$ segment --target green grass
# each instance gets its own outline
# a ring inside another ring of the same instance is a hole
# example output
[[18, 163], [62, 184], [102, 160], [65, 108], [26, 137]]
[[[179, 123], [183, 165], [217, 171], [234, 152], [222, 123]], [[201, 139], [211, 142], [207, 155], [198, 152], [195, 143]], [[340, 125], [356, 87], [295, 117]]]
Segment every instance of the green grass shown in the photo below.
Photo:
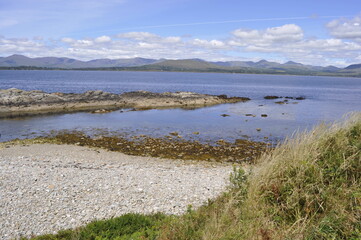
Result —
[[[188, 209], [187, 213], [180, 216], [172, 216], [156, 215], [150, 216], [134, 215], [126, 215], [119, 218], [119, 222], [113, 219], [106, 221], [95, 222], [77, 230], [39, 237], [34, 239], [190, 239], [258, 239], [262, 240], [281, 239], [295, 240], [300, 239], [315, 240], [322, 239], [361, 239], [361, 114], [354, 114], [343, 122], [329, 126], [322, 125], [307, 133], [302, 133], [287, 141], [272, 151], [264, 154], [260, 157], [250, 173], [246, 173], [241, 169], [235, 169], [230, 178], [232, 185], [229, 190], [217, 199], [196, 210]], [[129, 216], [133, 216], [135, 220], [125, 221]]]
[[159, 234], [160, 225], [164, 223], [166, 216], [162, 214], [147, 215], [135, 214], [125, 214], [123, 216], [106, 220], [94, 221], [83, 227], [73, 230], [67, 230], [61, 231], [54, 235], [50, 234], [31, 238], [35, 240], [65, 240], [69, 239], [90, 240], [107, 240], [114, 239], [118, 240], [133, 239], [155, 239]]

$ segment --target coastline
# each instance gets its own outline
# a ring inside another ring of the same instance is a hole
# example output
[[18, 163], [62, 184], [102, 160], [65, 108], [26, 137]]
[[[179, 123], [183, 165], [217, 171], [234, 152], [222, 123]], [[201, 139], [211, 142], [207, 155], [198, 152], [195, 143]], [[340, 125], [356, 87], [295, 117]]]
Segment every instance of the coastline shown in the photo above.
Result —
[[250, 100], [249, 98], [237, 97], [229, 97], [225, 95], [213, 95], [201, 94], [190, 92], [174, 92], [155, 93], [144, 91], [129, 92], [120, 94], [116, 94], [105, 92], [99, 90], [95, 91], [89, 91], [80, 94], [68, 93], [47, 93], [39, 90], [27, 91], [11, 88], [12, 89], [0, 90], [0, 118], [25, 116], [41, 114], [84, 111], [94, 111], [94, 113], [100, 113], [123, 108], [133, 108], [137, 110], [165, 108], [197, 108], [227, 103], [233, 103], [242, 102]]

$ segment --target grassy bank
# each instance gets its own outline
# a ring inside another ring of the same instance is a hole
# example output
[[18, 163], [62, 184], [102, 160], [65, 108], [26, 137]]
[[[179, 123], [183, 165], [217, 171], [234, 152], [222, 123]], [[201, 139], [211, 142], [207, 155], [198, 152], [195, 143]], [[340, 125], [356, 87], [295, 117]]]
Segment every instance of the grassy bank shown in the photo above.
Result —
[[136, 215], [128, 215], [105, 221], [94, 222], [84, 227], [75, 230], [71, 230], [54, 235], [41, 236], [34, 239], [173, 239], [259, 239], [263, 240], [280, 239], [361, 239], [361, 114], [355, 114], [342, 123], [329, 126], [319, 126], [310, 132], [299, 134], [278, 147], [270, 153], [264, 154], [259, 158], [251, 174], [247, 174], [241, 169], [235, 170], [231, 177], [232, 188], [222, 196], [197, 210], [189, 209], [187, 213], [179, 217], [175, 216], [153, 215], [148, 216]]

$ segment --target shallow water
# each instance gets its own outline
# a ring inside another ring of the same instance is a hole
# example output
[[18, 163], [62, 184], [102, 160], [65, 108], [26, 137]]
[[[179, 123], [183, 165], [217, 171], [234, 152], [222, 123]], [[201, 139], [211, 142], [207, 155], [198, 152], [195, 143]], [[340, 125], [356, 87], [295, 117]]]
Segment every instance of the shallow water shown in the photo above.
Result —
[[[276, 141], [281, 140], [298, 130], [302, 131], [322, 122], [331, 122], [340, 118], [345, 114], [351, 111], [361, 111], [361, 79], [351, 78], [297, 76], [258, 75], [236, 74], [192, 73], [136, 72], [76, 71], [0, 71], [0, 88], [4, 89], [13, 87], [28, 90], [38, 89], [49, 92], [81, 92], [100, 89], [106, 91], [117, 93], [138, 90], [146, 90], [155, 92], [176, 91], [190, 91], [213, 94], [226, 94], [230, 96], [251, 97], [251, 101], [243, 103], [225, 104], [193, 110], [173, 109], [138, 111], [116, 111], [104, 114], [78, 113], [61, 114], [12, 119], [0, 119], [0, 125], [1, 141], [42, 135], [53, 130], [81, 130], [90, 133], [112, 134], [117, 133], [123, 133], [130, 136], [143, 134], [154, 136], [163, 136], [175, 131], [187, 139], [195, 139], [203, 141], [211, 141], [222, 139], [233, 141], [239, 138], [249, 138], [253, 140], [269, 140]], [[289, 96], [296, 97], [305, 95], [306, 100], [290, 100], [288, 104], [275, 104], [281, 99], [271, 100], [262, 99], [266, 95]], [[244, 116], [251, 113], [256, 116]], [[220, 116], [223, 114], [230, 115], [225, 117]], [[200, 135], [192, 134], [199, 131]], [[260, 116], [267, 113], [267, 117]]]

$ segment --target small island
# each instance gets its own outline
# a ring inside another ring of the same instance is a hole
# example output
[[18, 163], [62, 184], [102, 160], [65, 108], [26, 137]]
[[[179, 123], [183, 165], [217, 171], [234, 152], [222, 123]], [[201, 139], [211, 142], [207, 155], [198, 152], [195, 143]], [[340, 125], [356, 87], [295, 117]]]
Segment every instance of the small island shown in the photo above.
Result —
[[48, 93], [38, 90], [26, 91], [14, 88], [9, 89], [0, 90], [0, 118], [7, 117], [15, 117], [41, 114], [84, 111], [92, 111], [95, 113], [102, 113], [123, 108], [132, 108], [136, 110], [164, 108], [196, 108], [226, 103], [233, 103], [247, 101], [251, 99], [244, 97], [229, 97], [226, 95], [212, 95], [189, 92], [174, 92], [154, 93], [146, 91], [136, 91], [117, 94], [106, 92], [100, 90], [92, 91], [88, 91], [84, 93]]

